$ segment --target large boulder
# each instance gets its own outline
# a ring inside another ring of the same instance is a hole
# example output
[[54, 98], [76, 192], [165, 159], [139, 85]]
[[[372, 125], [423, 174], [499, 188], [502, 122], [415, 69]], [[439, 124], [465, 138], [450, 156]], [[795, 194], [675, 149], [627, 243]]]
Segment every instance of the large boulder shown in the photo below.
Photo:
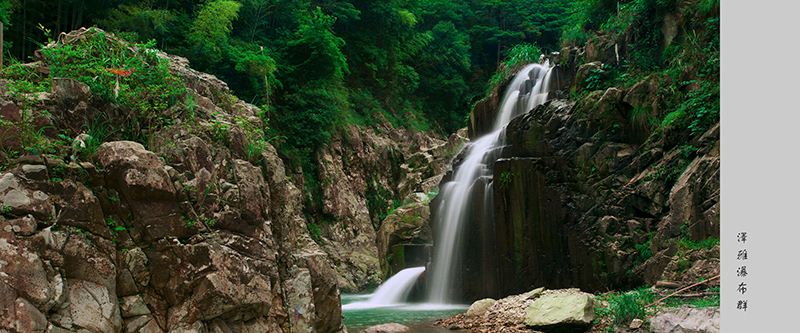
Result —
[[546, 332], [585, 332], [591, 325], [595, 318], [595, 311], [594, 313], [595, 301], [593, 295], [573, 289], [566, 290], [546, 292], [530, 305], [527, 307], [526, 312], [525, 324], [532, 328]]
[[53, 97], [70, 104], [75, 104], [81, 101], [87, 101], [91, 98], [92, 93], [89, 87], [75, 79], [66, 77], [55, 77], [51, 79], [51, 92]]

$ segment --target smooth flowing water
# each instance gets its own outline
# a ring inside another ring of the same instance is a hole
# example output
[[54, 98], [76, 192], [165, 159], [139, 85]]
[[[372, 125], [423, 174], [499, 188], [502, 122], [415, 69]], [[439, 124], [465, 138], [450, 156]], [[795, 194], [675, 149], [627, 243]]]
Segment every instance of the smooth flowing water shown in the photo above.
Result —
[[437, 212], [437, 225], [442, 229], [437, 233], [433, 272], [427, 275], [431, 278], [425, 303], [407, 303], [406, 298], [425, 268], [421, 267], [405, 269], [388, 280], [371, 295], [342, 295], [344, 321], [349, 330], [358, 330], [374, 325], [393, 322], [410, 326], [413, 332], [443, 332], [447, 331], [430, 325], [434, 319], [452, 316], [465, 311], [470, 306], [451, 303], [454, 298], [451, 283], [456, 268], [461, 263], [457, 251], [465, 210], [471, 201], [470, 194], [473, 186], [483, 186], [485, 207], [489, 207], [493, 196], [491, 182], [493, 164], [499, 157], [504, 143], [500, 140], [502, 131], [511, 119], [546, 101], [550, 71], [550, 66], [546, 63], [527, 65], [510, 83], [500, 105], [493, 132], [477, 139], [466, 147], [467, 156], [455, 172], [453, 180], [443, 185], [440, 194], [443, 198]]
[[431, 325], [434, 319], [450, 316], [463, 312], [469, 306], [465, 305], [419, 304], [412, 304], [405, 301], [421, 274], [425, 271], [425, 267], [416, 267], [402, 270], [381, 285], [373, 294], [365, 295], [342, 295], [342, 308], [345, 319], [345, 325], [350, 329], [362, 328], [383, 323], [398, 323], [411, 326], [414, 332], [438, 332], [444, 331]]
[[411, 327], [412, 332], [447, 332], [446, 329], [434, 327], [431, 323], [436, 319], [450, 317], [457, 314], [462, 313], [468, 308], [468, 305], [414, 304], [402, 303], [391, 306], [367, 308], [358, 306], [354, 309], [348, 308], [348, 305], [363, 302], [370, 298], [373, 295], [342, 295], [344, 322], [350, 332], [357, 332], [370, 326], [386, 323], [399, 323]]
[[342, 310], [348, 310], [373, 308], [395, 306], [402, 305], [411, 291], [419, 276], [425, 271], [425, 267], [415, 267], [402, 270], [380, 285], [379, 288], [364, 301], [354, 302], [343, 305]]
[[[484, 186], [484, 198], [493, 198], [492, 189], [484, 179], [492, 179], [492, 167], [505, 143], [500, 140], [503, 130], [510, 120], [519, 115], [546, 101], [549, 88], [550, 66], [545, 60], [544, 64], [531, 64], [522, 69], [508, 86], [500, 105], [492, 133], [482, 136], [467, 146], [468, 152], [462, 163], [456, 170], [452, 181], [443, 185], [440, 191], [442, 202], [438, 207], [436, 224], [440, 229], [437, 234], [432, 276], [427, 299], [429, 303], [440, 304], [450, 304], [454, 298], [452, 287], [453, 274], [462, 262], [457, 251], [460, 247], [459, 240], [464, 220], [464, 214], [471, 201], [472, 186]], [[478, 181], [481, 177], [485, 181]]]

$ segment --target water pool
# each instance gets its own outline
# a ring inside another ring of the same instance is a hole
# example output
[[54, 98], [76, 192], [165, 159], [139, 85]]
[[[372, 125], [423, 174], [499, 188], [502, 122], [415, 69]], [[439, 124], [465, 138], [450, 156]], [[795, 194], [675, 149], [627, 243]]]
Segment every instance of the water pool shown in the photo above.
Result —
[[[356, 306], [350, 309], [345, 308], [343, 311], [345, 324], [350, 333], [358, 332], [370, 326], [386, 323], [399, 323], [411, 327], [413, 332], [448, 332], [448, 330], [432, 326], [432, 322], [436, 319], [450, 317], [456, 314], [465, 312], [469, 305], [451, 305], [415, 303], [402, 303], [389, 306], [373, 307], [362, 307]], [[342, 305], [366, 301], [371, 295], [342, 295]]]

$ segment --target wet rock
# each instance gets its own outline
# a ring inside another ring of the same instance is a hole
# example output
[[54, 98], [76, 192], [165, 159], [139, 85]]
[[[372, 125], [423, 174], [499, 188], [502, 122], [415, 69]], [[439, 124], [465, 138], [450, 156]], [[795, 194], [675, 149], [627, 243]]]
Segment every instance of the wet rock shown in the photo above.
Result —
[[[388, 269], [395, 264], [386, 259], [391, 252], [393, 246], [400, 244], [426, 244], [432, 241], [431, 233], [429, 225], [430, 213], [430, 209], [427, 203], [427, 195], [420, 193], [416, 193], [420, 195], [414, 197], [414, 201], [395, 210], [395, 212], [384, 219], [377, 234], [377, 243], [380, 261], [388, 266], [382, 269]], [[407, 267], [406, 265], [401, 265], [393, 268], [391, 271], [395, 273]]]
[[[337, 268], [340, 287], [353, 292], [379, 284], [385, 271], [382, 265], [384, 258], [376, 245], [376, 238], [382, 224], [381, 219], [393, 207], [414, 193], [422, 190], [423, 179], [432, 177], [435, 170], [444, 170], [449, 151], [453, 149], [450, 144], [417, 131], [387, 128], [386, 132], [378, 133], [373, 129], [350, 126], [333, 135], [329, 144], [318, 152], [317, 157], [320, 179], [324, 179], [321, 185], [323, 194], [321, 212], [331, 217], [333, 223], [314, 221], [321, 229], [323, 250], [330, 255]], [[428, 181], [426, 188], [430, 190], [435, 186]]]

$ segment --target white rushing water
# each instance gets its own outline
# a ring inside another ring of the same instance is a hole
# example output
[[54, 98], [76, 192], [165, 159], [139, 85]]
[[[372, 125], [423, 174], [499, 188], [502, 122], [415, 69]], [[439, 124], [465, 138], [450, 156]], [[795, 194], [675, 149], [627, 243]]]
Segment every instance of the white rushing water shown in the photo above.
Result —
[[420, 275], [425, 271], [425, 267], [416, 267], [402, 270], [383, 283], [379, 287], [374, 293], [370, 295], [368, 300], [361, 302], [357, 302], [346, 304], [342, 306], [342, 310], [351, 310], [395, 306], [402, 304], [406, 299]]
[[498, 156], [503, 143], [499, 139], [503, 130], [510, 120], [519, 115], [546, 101], [549, 90], [550, 65], [545, 60], [544, 64], [531, 64], [522, 69], [508, 86], [499, 107], [492, 133], [484, 135], [467, 146], [468, 152], [462, 163], [456, 170], [452, 181], [443, 185], [440, 191], [442, 202], [438, 208], [436, 226], [440, 229], [437, 234], [434, 262], [427, 302], [438, 304], [447, 304], [453, 301], [452, 275], [461, 262], [456, 249], [460, 249], [459, 238], [465, 218], [464, 214], [471, 201], [470, 195], [473, 191], [472, 186], [483, 186], [485, 193], [484, 198], [488, 201], [493, 195], [492, 188], [477, 180], [493, 177], [491, 167]]

